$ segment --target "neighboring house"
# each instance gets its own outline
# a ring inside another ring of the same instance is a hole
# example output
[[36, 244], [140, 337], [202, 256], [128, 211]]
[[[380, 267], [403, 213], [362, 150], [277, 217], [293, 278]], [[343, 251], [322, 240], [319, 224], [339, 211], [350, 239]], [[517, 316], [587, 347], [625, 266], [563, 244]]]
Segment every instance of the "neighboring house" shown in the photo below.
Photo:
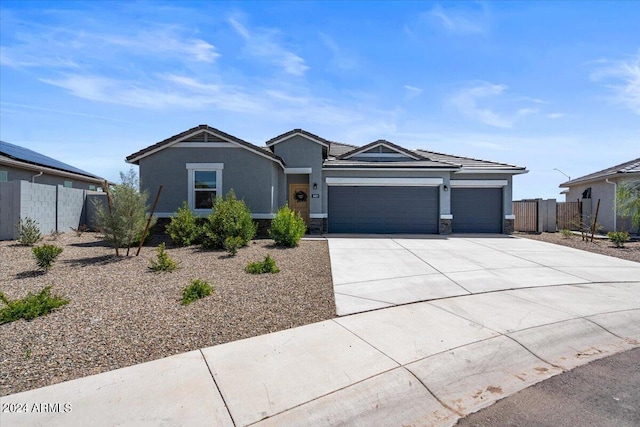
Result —
[[95, 190], [103, 185], [104, 179], [95, 175], [23, 147], [0, 141], [0, 182], [15, 181], [27, 181], [35, 183], [54, 185], [61, 185], [65, 187], [89, 190]]
[[0, 141], [0, 240], [10, 240], [17, 239], [19, 235], [17, 228], [20, 219], [30, 218], [35, 221], [44, 235], [53, 232], [66, 232], [83, 224], [93, 225], [95, 221], [95, 211], [92, 200], [104, 200], [105, 194], [88, 190], [97, 190], [104, 185], [105, 179], [25, 148], [12, 144]]
[[279, 208], [287, 203], [302, 215], [313, 233], [429, 233], [472, 232], [509, 233], [513, 231], [512, 198], [512, 176], [528, 172], [525, 168], [507, 164], [442, 154], [423, 150], [409, 150], [388, 141], [380, 140], [361, 147], [333, 142], [301, 129], [295, 129], [266, 141], [266, 147], [260, 147], [206, 125], [200, 125], [143, 149], [127, 157], [126, 162], [139, 165], [142, 187], [153, 195], [161, 184], [163, 189], [155, 214], [160, 217], [170, 217], [186, 200], [195, 213], [203, 215], [210, 213], [212, 199], [233, 189], [239, 198], [244, 199], [257, 222], [269, 222]]
[[563, 183], [558, 187], [565, 188], [565, 200], [573, 202], [578, 201], [582, 202], [583, 215], [594, 216], [596, 212], [598, 200], [600, 200], [600, 206], [598, 214], [597, 223], [601, 224], [605, 232], [610, 231], [632, 231], [630, 219], [620, 217], [616, 210], [616, 192], [617, 186], [626, 181], [640, 180], [640, 157], [636, 159], [596, 172]]

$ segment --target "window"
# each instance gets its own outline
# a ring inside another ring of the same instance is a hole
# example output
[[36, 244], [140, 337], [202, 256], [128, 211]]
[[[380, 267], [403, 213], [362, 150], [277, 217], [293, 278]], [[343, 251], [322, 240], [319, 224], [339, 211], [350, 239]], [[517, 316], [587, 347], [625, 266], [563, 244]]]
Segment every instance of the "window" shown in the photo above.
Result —
[[8, 180], [8, 171], [0, 171], [0, 182], [7, 182]]
[[91, 191], [96, 191], [97, 189], [98, 188], [94, 185], [89, 185], [89, 188], [87, 188]]
[[72, 181], [66, 181], [65, 179], [64, 183], [64, 187], [68, 188], [72, 188], [73, 186], [73, 185]]
[[195, 211], [206, 211], [211, 209], [216, 196], [222, 192], [222, 177], [223, 163], [187, 163], [188, 177], [188, 203], [191, 209]]

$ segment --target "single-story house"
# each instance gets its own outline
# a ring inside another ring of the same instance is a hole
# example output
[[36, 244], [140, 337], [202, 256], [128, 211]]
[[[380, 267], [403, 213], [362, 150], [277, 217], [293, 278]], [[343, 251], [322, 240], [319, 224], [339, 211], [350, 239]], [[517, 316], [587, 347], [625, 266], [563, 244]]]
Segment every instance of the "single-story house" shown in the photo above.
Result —
[[269, 222], [279, 208], [287, 203], [304, 217], [312, 233], [477, 233], [512, 233], [514, 218], [512, 211], [512, 179], [514, 175], [526, 173], [526, 168], [508, 164], [419, 150], [410, 150], [385, 140], [379, 140], [361, 147], [331, 141], [301, 129], [295, 129], [268, 140], [265, 146], [258, 146], [206, 125], [199, 125], [127, 156], [126, 161], [138, 165], [142, 188], [154, 195], [160, 185], [164, 187], [155, 213], [159, 217], [170, 217], [186, 200], [195, 214], [209, 214], [213, 198], [233, 189], [238, 197], [244, 199], [258, 222]]
[[28, 181], [34, 183], [53, 185], [61, 185], [65, 187], [89, 190], [96, 190], [103, 185], [105, 179], [75, 167], [23, 147], [6, 142], [0, 140], [0, 182], [17, 181]]
[[603, 227], [603, 231], [632, 231], [631, 223], [629, 218], [622, 218], [618, 213], [616, 207], [616, 194], [618, 185], [626, 181], [640, 180], [640, 157], [627, 162], [598, 171], [560, 184], [559, 188], [564, 188], [565, 200], [573, 202], [578, 201], [582, 202], [583, 215], [593, 216], [596, 212], [598, 200], [600, 200], [597, 222]]

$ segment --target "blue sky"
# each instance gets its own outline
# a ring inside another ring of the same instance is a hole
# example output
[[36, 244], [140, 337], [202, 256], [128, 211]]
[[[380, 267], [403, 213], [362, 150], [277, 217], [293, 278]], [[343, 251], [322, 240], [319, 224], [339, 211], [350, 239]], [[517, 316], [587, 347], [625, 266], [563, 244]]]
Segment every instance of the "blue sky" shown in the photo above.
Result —
[[4, 1], [0, 5], [0, 139], [35, 150], [114, 181], [130, 166], [123, 159], [133, 152], [197, 125], [207, 124], [258, 145], [292, 128], [302, 128], [334, 141], [362, 145], [383, 138], [404, 146], [527, 166], [529, 173], [515, 178], [514, 198], [560, 198], [558, 185], [567, 179], [555, 167], [573, 178], [640, 157], [640, 2], [194, 2]]

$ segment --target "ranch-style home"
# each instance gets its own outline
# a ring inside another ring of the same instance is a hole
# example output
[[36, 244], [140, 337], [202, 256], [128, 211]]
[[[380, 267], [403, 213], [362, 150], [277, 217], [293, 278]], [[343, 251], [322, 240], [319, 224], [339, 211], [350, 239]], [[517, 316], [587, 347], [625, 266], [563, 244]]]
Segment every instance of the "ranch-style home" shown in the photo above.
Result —
[[302, 215], [312, 233], [420, 233], [437, 234], [462, 233], [512, 233], [515, 218], [512, 213], [512, 180], [514, 175], [526, 173], [526, 168], [508, 164], [419, 150], [410, 150], [383, 139], [360, 147], [330, 141], [301, 129], [295, 129], [271, 139], [262, 148], [207, 125], [199, 125], [141, 150], [127, 157], [126, 162], [138, 165], [142, 188], [154, 195], [160, 185], [164, 187], [156, 209], [157, 217], [170, 217], [185, 201], [196, 214], [206, 215], [210, 213], [213, 199], [233, 189], [238, 197], [245, 200], [256, 222], [268, 223], [280, 207], [287, 204]]

